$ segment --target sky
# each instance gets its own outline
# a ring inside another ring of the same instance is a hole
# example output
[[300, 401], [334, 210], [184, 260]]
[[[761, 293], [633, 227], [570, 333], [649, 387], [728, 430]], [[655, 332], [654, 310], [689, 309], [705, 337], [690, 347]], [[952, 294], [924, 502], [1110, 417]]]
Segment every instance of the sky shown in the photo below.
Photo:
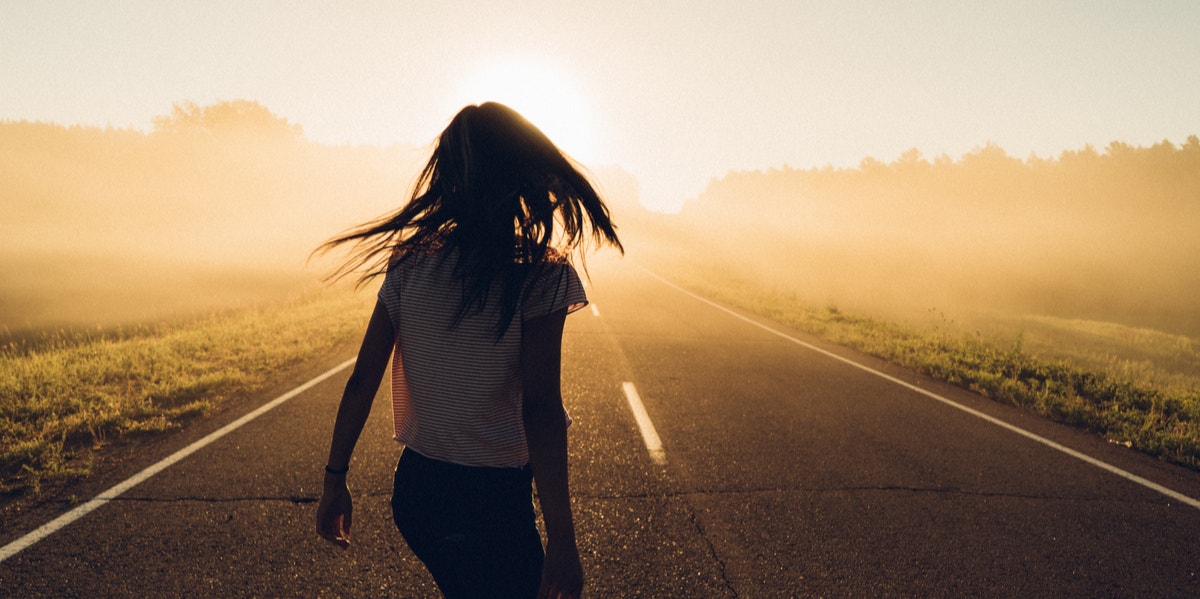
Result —
[[104, 2], [0, 0], [0, 118], [150, 129], [153, 116], [169, 114], [174, 103], [252, 99], [303, 128], [308, 139], [331, 144], [428, 144], [465, 103], [494, 99], [518, 109], [585, 165], [618, 165], [638, 177], [643, 205], [670, 212], [729, 170], [855, 166], [867, 155], [888, 162], [912, 147], [930, 158], [944, 153], [954, 158], [991, 142], [1015, 156], [1050, 156], [1090, 144], [1100, 149], [1115, 140], [1144, 146], [1166, 139], [1179, 143], [1200, 131], [1200, 5], [1196, 0], [830, 1], [521, 1], [358, 2], [258, 0], [191, 2], [140, 0]]

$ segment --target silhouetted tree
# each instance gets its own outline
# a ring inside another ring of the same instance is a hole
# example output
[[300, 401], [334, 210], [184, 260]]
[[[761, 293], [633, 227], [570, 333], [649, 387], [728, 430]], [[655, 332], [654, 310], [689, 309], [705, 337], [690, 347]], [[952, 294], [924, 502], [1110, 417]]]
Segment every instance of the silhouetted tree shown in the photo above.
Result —
[[174, 104], [171, 115], [156, 117], [152, 120], [155, 133], [178, 134], [182, 133], [233, 134], [251, 134], [269, 137], [298, 138], [302, 137], [301, 125], [289, 123], [286, 119], [276, 116], [259, 103], [245, 100], [234, 100], [203, 106], [190, 101]]

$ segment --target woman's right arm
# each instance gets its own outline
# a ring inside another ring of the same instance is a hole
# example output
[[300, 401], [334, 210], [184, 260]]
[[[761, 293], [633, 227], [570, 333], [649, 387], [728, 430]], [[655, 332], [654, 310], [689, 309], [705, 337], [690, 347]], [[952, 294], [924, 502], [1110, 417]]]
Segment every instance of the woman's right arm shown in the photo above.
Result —
[[369, 414], [373, 401], [394, 348], [395, 332], [387, 311], [381, 302], [377, 302], [359, 351], [354, 370], [347, 383], [338, 410], [325, 474], [323, 494], [317, 510], [317, 531], [320, 536], [341, 547], [348, 547], [352, 520], [352, 500], [346, 481], [348, 467], [352, 452]]

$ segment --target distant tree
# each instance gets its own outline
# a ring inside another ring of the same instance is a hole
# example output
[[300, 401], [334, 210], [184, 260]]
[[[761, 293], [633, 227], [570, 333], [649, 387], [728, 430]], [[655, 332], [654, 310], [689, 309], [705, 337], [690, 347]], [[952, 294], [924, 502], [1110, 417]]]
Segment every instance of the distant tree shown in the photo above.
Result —
[[1055, 161], [1051, 158], [1045, 158], [1038, 156], [1036, 152], [1031, 152], [1025, 160], [1025, 164], [1035, 171], [1048, 169], [1053, 167]]
[[1085, 144], [1084, 147], [1078, 150], [1064, 150], [1059, 157], [1058, 162], [1065, 167], [1070, 168], [1089, 168], [1094, 167], [1097, 163], [1099, 158], [1099, 154], [1091, 144]]
[[998, 145], [989, 141], [985, 146], [978, 147], [963, 155], [960, 165], [969, 171], [986, 172], [1002, 172], [1021, 165], [1021, 160], [1011, 157]]
[[898, 173], [912, 177], [917, 176], [921, 176], [929, 172], [931, 168], [931, 164], [923, 158], [920, 151], [916, 148], [911, 148], [901, 153], [891, 167]]
[[872, 157], [868, 156], [860, 160], [859, 169], [864, 175], [869, 177], [873, 175], [878, 175], [887, 172], [888, 169], [886, 164]]
[[152, 120], [154, 132], [167, 134], [196, 133], [219, 135], [226, 134], [249, 134], [267, 137], [298, 138], [303, 136], [301, 127], [271, 113], [267, 108], [256, 102], [244, 100], [234, 100], [203, 106], [190, 101], [175, 104], [170, 115], [156, 117]]
[[1137, 152], [1137, 148], [1126, 142], [1113, 141], [1108, 144], [1105, 150], [1104, 155], [1119, 162], [1131, 160]]

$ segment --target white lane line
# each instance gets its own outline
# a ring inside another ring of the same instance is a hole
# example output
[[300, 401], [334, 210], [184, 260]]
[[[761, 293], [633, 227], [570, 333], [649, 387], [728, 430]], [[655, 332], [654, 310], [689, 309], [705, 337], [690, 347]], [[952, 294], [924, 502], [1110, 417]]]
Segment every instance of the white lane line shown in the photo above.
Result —
[[629, 382], [623, 382], [623, 389], [653, 463], [661, 466], [666, 464], [666, 456], [660, 439], [633, 383]]
[[0, 562], [4, 561], [22, 550], [31, 546], [119, 496], [130, 489], [198, 450], [208, 445], [266, 412], [291, 399], [353, 364], [356, 359], [350, 359], [336, 366], [210, 434], [152, 465], [124, 481], [108, 489], [89, 501], [80, 505], [25, 535], [0, 548]]
[[673, 283], [644, 267], [640, 268], [666, 285], [739, 319], [794, 343], [884, 379], [977, 417], [1071, 456], [1195, 508], [1200, 509], [1200, 501], [1137, 475], [1004, 421], [955, 402], [935, 393], [921, 388], [874, 369], [795, 338], [753, 320], [683, 288]]
[[592, 303], [593, 304], [590, 304], [591, 311], [595, 317], [599, 317], [600, 313], [596, 304]]

